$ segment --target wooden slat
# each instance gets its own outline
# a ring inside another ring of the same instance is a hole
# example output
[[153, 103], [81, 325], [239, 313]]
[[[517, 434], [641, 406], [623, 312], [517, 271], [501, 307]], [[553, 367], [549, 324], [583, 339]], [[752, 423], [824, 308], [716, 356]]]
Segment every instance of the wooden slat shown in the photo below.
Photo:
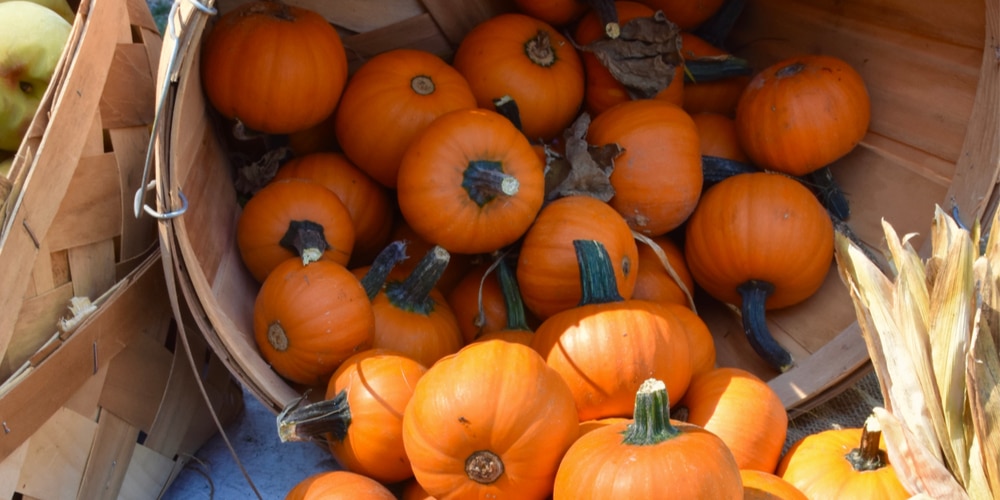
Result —
[[72, 248], [68, 250], [70, 269], [73, 280], [74, 295], [81, 297], [86, 297], [95, 302], [101, 295], [112, 287], [116, 281], [115, 253], [114, 242], [110, 240], [102, 240], [95, 243]]
[[19, 483], [20, 472], [24, 465], [24, 461], [26, 457], [29, 443], [25, 443], [12, 453], [1, 460], [0, 461], [0, 498], [13, 498], [17, 491]]
[[349, 68], [352, 72], [370, 58], [380, 53], [395, 49], [407, 47], [429, 52], [449, 60], [453, 52], [453, 48], [429, 15], [425, 13], [389, 26], [367, 32], [345, 37], [344, 44], [348, 54]]
[[[120, 205], [118, 209], [120, 215], [120, 248], [119, 261], [126, 261], [147, 253], [153, 245], [158, 244], [154, 219], [145, 215], [136, 219], [133, 213], [134, 194], [141, 188], [142, 175], [149, 138], [149, 126], [122, 128], [109, 130], [109, 136], [117, 166]], [[151, 166], [149, 178], [153, 176]]]
[[457, 46], [468, 32], [482, 22], [500, 13], [513, 10], [513, 3], [505, 0], [495, 0], [470, 2], [466, 0], [422, 0], [424, 5], [433, 17], [452, 45]]
[[[148, 432], [157, 417], [170, 372], [172, 354], [151, 335], [143, 335], [135, 338], [113, 361], [109, 366], [109, 373], [103, 387], [99, 402], [100, 406], [140, 430]], [[169, 321], [169, 310], [163, 306], [154, 311], [160, 315], [153, 323], [167, 325]]]
[[120, 234], [122, 223], [122, 194], [120, 190], [119, 177], [115, 154], [103, 153], [99, 155], [81, 158], [72, 179], [71, 187], [65, 193], [59, 205], [59, 210], [51, 225], [51, 231], [46, 239], [51, 251], [66, 249], [112, 239]]
[[29, 441], [27, 455], [22, 468], [18, 492], [29, 498], [50, 499], [71, 499], [76, 497], [96, 431], [97, 423], [74, 412], [60, 408], [51, 415]]
[[72, 284], [68, 283], [25, 301], [17, 315], [18, 321], [15, 327], [19, 333], [12, 341], [0, 367], [0, 379], [4, 380], [38, 350], [39, 347], [57, 332], [58, 320], [69, 312], [67, 307], [70, 299], [73, 295]]
[[[134, 450], [130, 461], [127, 466], [128, 472], [121, 487], [120, 498], [126, 499], [151, 498], [159, 498], [159, 495], [171, 481], [171, 477], [179, 467], [172, 457], [164, 456], [141, 445], [137, 445]], [[187, 462], [187, 458], [178, 457], [179, 461]]]
[[[102, 92], [100, 110], [104, 129], [112, 129], [147, 125], [152, 122], [155, 111], [153, 73], [151, 69], [147, 48], [138, 43], [125, 43], [117, 45], [112, 63], [109, 69], [109, 76]], [[128, 35], [131, 39], [131, 30]]]
[[82, 481], [76, 493], [76, 498], [80, 500], [113, 500], [118, 499], [128, 469], [124, 466], [130, 463], [137, 441], [139, 430], [128, 422], [110, 411], [102, 411], [85, 468]]

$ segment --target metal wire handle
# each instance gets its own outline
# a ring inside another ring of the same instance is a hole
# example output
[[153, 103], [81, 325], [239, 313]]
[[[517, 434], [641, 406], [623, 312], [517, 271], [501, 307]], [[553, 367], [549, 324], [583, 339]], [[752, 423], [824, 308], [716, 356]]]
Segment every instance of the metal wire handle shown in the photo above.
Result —
[[[143, 211], [153, 217], [161, 220], [174, 218], [184, 214], [188, 207], [188, 201], [179, 187], [177, 191], [183, 205], [179, 208], [165, 213], [160, 212], [146, 204], [142, 201], [145, 193], [157, 187], [157, 179], [150, 180], [150, 168], [153, 161], [155, 140], [159, 130], [163, 125], [162, 120], [163, 110], [167, 100], [168, 88], [178, 81], [179, 70], [178, 69], [179, 53], [182, 44], [176, 42], [179, 38], [177, 27], [175, 23], [179, 6], [182, 0], [175, 0], [168, 15], [168, 27], [167, 34], [175, 40], [171, 53], [167, 62], [166, 76], [160, 90], [146, 154], [140, 188], [136, 191], [134, 199], [134, 217], [141, 218]], [[207, 5], [198, 0], [187, 0], [195, 7], [195, 11], [212, 17], [218, 13], [217, 9]]]

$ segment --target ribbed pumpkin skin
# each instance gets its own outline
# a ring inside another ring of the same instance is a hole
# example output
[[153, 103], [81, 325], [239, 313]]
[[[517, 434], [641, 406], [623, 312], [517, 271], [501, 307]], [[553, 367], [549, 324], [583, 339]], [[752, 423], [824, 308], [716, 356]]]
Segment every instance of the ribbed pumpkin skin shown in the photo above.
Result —
[[[495, 270], [483, 278], [490, 264], [484, 263], [475, 266], [456, 284], [454, 288], [446, 297], [449, 305], [454, 313], [465, 343], [469, 343], [480, 335], [505, 329], [507, 325], [507, 309], [502, 290]], [[480, 309], [480, 302], [482, 306], [482, 322], [478, 324]]]
[[[325, 386], [330, 377], [345, 359], [372, 346], [375, 324], [374, 312], [365, 290], [355, 276], [342, 265], [324, 260], [316, 261], [304, 267], [298, 258], [291, 258], [279, 265], [263, 283], [255, 301], [253, 316], [254, 336], [262, 356], [276, 372], [291, 381], [309, 386]], [[276, 349], [269, 340], [269, 330], [275, 325], [280, 325], [286, 335], [288, 347], [283, 351]]]
[[669, 394], [684, 395], [691, 379], [690, 356], [687, 337], [682, 323], [671, 313], [662, 311], [657, 304], [637, 299], [617, 302], [586, 304], [560, 312], [543, 321], [535, 331], [531, 345], [567, 383], [574, 397], [581, 421], [610, 417], [627, 417], [633, 414], [636, 392], [645, 379], [655, 378], [665, 382]]
[[331, 471], [317, 473], [304, 479], [290, 490], [284, 500], [395, 500], [394, 494], [380, 483], [363, 475], [346, 471]]
[[275, 267], [288, 258], [297, 256], [296, 252], [279, 244], [293, 221], [311, 221], [323, 227], [324, 240], [330, 245], [323, 253], [324, 258], [343, 265], [349, 262], [357, 238], [349, 211], [336, 194], [319, 183], [304, 179], [284, 179], [271, 182], [258, 192], [246, 203], [237, 222], [236, 233], [237, 243], [242, 260], [257, 281], [262, 282]]
[[[584, 90], [584, 73], [580, 58], [573, 44], [548, 23], [520, 13], [506, 13], [494, 17], [473, 28], [463, 39], [456, 51], [453, 64], [465, 77], [477, 98], [479, 106], [486, 109], [494, 109], [493, 100], [508, 95], [518, 103], [525, 136], [533, 140], [557, 138], [575, 119], [583, 100]], [[555, 53], [554, 61], [545, 65], [534, 62], [528, 55], [525, 45], [538, 36], [540, 32], [546, 33]]]
[[743, 492], [737, 468], [731, 454], [717, 437], [696, 426], [677, 421], [671, 421], [682, 433], [674, 438], [654, 445], [642, 446], [622, 444], [622, 433], [632, 419], [622, 421], [594, 429], [581, 436], [566, 454], [557, 476], [553, 496], [553, 500], [593, 500], [626, 499], [662, 500], [673, 499], [716, 499], [742, 500]]
[[609, 179], [616, 192], [609, 204], [621, 214], [633, 229], [649, 236], [659, 236], [680, 226], [692, 213], [701, 195], [703, 180], [700, 145], [697, 127], [689, 115], [678, 106], [656, 99], [631, 100], [617, 105], [594, 118], [587, 134], [587, 141], [593, 145], [618, 144], [625, 150], [614, 162], [614, 169]]
[[383, 289], [372, 301], [372, 306], [375, 316], [375, 331], [373, 341], [373, 347], [397, 351], [428, 367], [444, 356], [457, 352], [465, 343], [453, 312], [441, 292], [435, 289], [429, 294], [434, 303], [432, 310], [426, 313], [419, 311], [408, 310], [406, 306], [400, 306], [391, 302]]
[[[637, 270], [636, 283], [632, 298], [646, 300], [663, 304], [672, 303], [690, 307], [690, 301], [684, 291], [674, 278], [670, 275], [652, 245], [639, 241], [638, 246], [639, 264]], [[693, 294], [695, 290], [695, 284], [685, 261], [682, 248], [665, 234], [652, 239], [664, 253], [669, 264], [689, 293]]]
[[[836, 57], [817, 54], [808, 54], [785, 59], [757, 73], [749, 82], [738, 103], [735, 116], [737, 129], [742, 147], [755, 164], [761, 167], [794, 175], [804, 175], [829, 164], [849, 153], [866, 134], [870, 119], [870, 100], [863, 78], [851, 65]], [[799, 66], [801, 71], [789, 71]]]
[[[468, 254], [487, 253], [512, 243], [522, 236], [534, 220], [544, 201], [544, 166], [528, 140], [508, 119], [495, 112], [477, 109], [452, 111], [434, 120], [414, 139], [403, 155], [397, 178], [397, 197], [401, 213], [411, 228], [425, 240], [442, 246], [450, 252]], [[518, 180], [518, 190], [512, 195], [497, 195], [482, 203], [465, 187], [464, 182], [473, 162], [496, 162], [503, 173]]]
[[395, 213], [395, 207], [388, 191], [352, 163], [342, 153], [328, 152], [320, 152], [293, 158], [283, 165], [276, 174], [275, 179], [296, 178], [304, 178], [322, 184], [335, 193], [348, 210], [355, 229], [355, 244], [352, 252], [351, 263], [370, 263], [371, 259], [388, 244]]
[[[560, 459], [579, 434], [579, 422], [573, 399], [564, 381], [528, 346], [496, 340], [470, 344], [454, 355], [442, 359], [421, 378], [403, 416], [405, 450], [412, 463], [416, 479], [428, 493], [440, 500], [472, 498], [501, 498], [542, 499], [550, 494]], [[491, 484], [482, 484], [469, 478], [466, 472], [466, 461], [471, 455], [486, 449], [503, 459], [504, 472]]]
[[582, 295], [579, 270], [572, 240], [599, 240], [605, 247], [614, 266], [619, 293], [623, 298], [630, 298], [635, 286], [635, 268], [638, 257], [638, 249], [629, 227], [621, 215], [607, 204], [590, 196], [578, 195], [558, 199], [549, 203], [539, 213], [534, 223], [524, 236], [516, 268], [516, 274], [526, 308], [541, 319], [577, 305]]
[[686, 421], [712, 432], [725, 442], [734, 455], [740, 469], [750, 469], [772, 472], [777, 466], [786, 437], [789, 418], [780, 399], [767, 383], [746, 370], [730, 367], [721, 367], [700, 374], [692, 378], [688, 391], [678, 404], [689, 409]]
[[703, 319], [693, 310], [687, 306], [674, 303], [668, 303], [661, 305], [674, 314], [683, 325], [687, 335], [691, 364], [692, 379], [699, 374], [712, 370], [716, 367], [716, 356], [715, 339]]
[[690, 115], [697, 127], [701, 146], [701, 151], [703, 155], [723, 158], [746, 163], [750, 161], [740, 145], [734, 120], [729, 116], [718, 113], [708, 112], [700, 112]]
[[384, 186], [394, 188], [401, 158], [412, 139], [432, 121], [439, 116], [453, 110], [475, 108], [478, 104], [465, 78], [456, 69], [434, 54], [416, 49], [395, 49], [375, 56], [361, 65], [348, 82], [335, 115], [335, 131], [337, 139], [347, 157]]
[[[853, 449], [859, 446], [862, 432], [860, 428], [826, 430], [807, 436], [794, 444], [783, 457], [776, 470], [776, 474], [796, 487], [812, 500], [829, 500], [849, 498], [863, 500], [906, 500], [912, 496], [904, 489], [891, 465], [877, 470], [858, 472], [845, 457]], [[879, 446], [884, 452], [884, 439]]]
[[[226, 117], [240, 120], [251, 129], [272, 134], [285, 134], [303, 130], [319, 123], [333, 112], [340, 99], [348, 74], [346, 54], [338, 33], [321, 15], [305, 9], [269, 1], [254, 1], [245, 4], [222, 16], [211, 29], [201, 48], [201, 70], [203, 87], [213, 107]], [[292, 18], [282, 19], [282, 9]]]
[[775, 291], [766, 301], [767, 309], [776, 309], [797, 303], [811, 296], [823, 283], [830, 269], [833, 255], [833, 227], [828, 213], [808, 188], [786, 176], [774, 173], [751, 173], [732, 176], [712, 186], [704, 193], [697, 208], [686, 224], [685, 259], [696, 282], [717, 300], [736, 305], [743, 302], [736, 288], [749, 279], [766, 281], [774, 285]]
[[744, 500], [808, 500], [804, 493], [793, 485], [773, 473], [750, 469], [740, 470], [744, 488]]
[[403, 449], [402, 434], [402, 417], [417, 382], [427, 370], [423, 365], [405, 356], [385, 350], [370, 349], [351, 356], [334, 373], [327, 387], [326, 399], [332, 399], [345, 390], [350, 411], [350, 420], [345, 438], [341, 440], [329, 438], [329, 448], [334, 457], [348, 470], [365, 475], [384, 483], [398, 482], [412, 477], [412, 469]]

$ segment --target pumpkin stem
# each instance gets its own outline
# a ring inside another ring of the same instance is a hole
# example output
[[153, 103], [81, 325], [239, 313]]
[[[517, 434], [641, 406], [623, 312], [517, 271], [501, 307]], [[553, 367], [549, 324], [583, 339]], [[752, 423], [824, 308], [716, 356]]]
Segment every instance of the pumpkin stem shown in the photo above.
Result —
[[493, 103], [497, 112], [508, 119], [518, 130], [523, 131], [522, 123], [518, 106], [515, 100], [509, 95], [505, 95], [501, 97], [494, 99]]
[[507, 328], [511, 330], [531, 330], [527, 323], [525, 309], [516, 276], [510, 264], [506, 259], [502, 257], [497, 268], [498, 278], [507, 310]]
[[505, 471], [505, 467], [501, 457], [489, 450], [480, 450], [473, 453], [466, 459], [465, 470], [468, 477], [474, 481], [481, 484], [491, 484], [497, 480]]
[[765, 308], [766, 300], [774, 291], [773, 284], [758, 280], [749, 280], [736, 287], [742, 298], [741, 312], [744, 331], [753, 349], [774, 368], [783, 373], [795, 365], [789, 352], [782, 347], [773, 337], [766, 324], [765, 317]]
[[880, 424], [875, 416], [871, 415], [866, 420], [863, 427], [859, 447], [851, 450], [845, 457], [852, 466], [854, 470], [860, 472], [877, 470], [886, 467], [888, 463], [887, 453], [879, 447], [881, 432]]
[[613, 1], [609, 0], [588, 0], [587, 2], [596, 14], [604, 27], [604, 31], [606, 36], [611, 39], [615, 39], [619, 37], [621, 32], [621, 27], [619, 23], [618, 13]]
[[556, 60], [556, 53], [551, 43], [550, 37], [547, 31], [543, 30], [539, 30], [536, 35], [523, 44], [525, 53], [533, 63], [543, 67], [548, 67], [554, 64]]
[[289, 223], [288, 229], [279, 242], [281, 246], [294, 252], [302, 258], [303, 266], [319, 259], [330, 246], [325, 239], [323, 226], [310, 220], [298, 221], [294, 220]]
[[503, 172], [501, 163], [496, 161], [480, 160], [471, 160], [464, 172], [462, 186], [467, 192], [470, 198], [481, 208], [498, 196], [515, 196], [519, 190], [519, 182], [517, 178]]
[[669, 398], [665, 383], [659, 379], [650, 378], [643, 382], [636, 394], [633, 418], [632, 422], [628, 424], [623, 434], [623, 444], [639, 446], [655, 445], [679, 435], [680, 431], [671, 423], [670, 418]]
[[726, 0], [721, 8], [711, 17], [702, 23], [694, 30], [694, 34], [698, 36], [707, 42], [717, 47], [721, 47], [728, 37], [733, 27], [742, 13], [746, 4], [746, 0]]
[[779, 68], [775, 73], [775, 76], [779, 78], [785, 78], [795, 76], [806, 68], [805, 64], [801, 62], [795, 62]]
[[740, 76], [751, 76], [754, 71], [747, 60], [730, 55], [712, 56], [684, 60], [685, 69], [684, 73], [685, 83], [696, 84], [723, 80]]
[[389, 301], [397, 308], [421, 314], [428, 315], [434, 310], [435, 302], [430, 295], [446, 268], [450, 260], [449, 251], [436, 244], [421, 260], [406, 279], [402, 281], [390, 281], [386, 283], [384, 291]]
[[418, 75], [411, 79], [410, 85], [412, 90], [419, 95], [424, 96], [432, 94], [437, 89], [431, 77], [424, 75]]
[[578, 263], [581, 279], [582, 295], [579, 305], [619, 302], [625, 300], [620, 294], [618, 289], [615, 272], [605, 247], [601, 242], [594, 240], [574, 240], [573, 243]]
[[705, 188], [711, 185], [738, 174], [760, 172], [760, 170], [748, 163], [720, 157], [707, 155], [702, 155], [702, 168]]
[[405, 252], [406, 248], [406, 241], [394, 241], [388, 245], [376, 256], [364, 277], [360, 280], [370, 300], [373, 300], [378, 293], [383, 287], [394, 267], [408, 257]]
[[281, 442], [300, 441], [310, 441], [327, 434], [337, 441], [343, 441], [346, 437], [348, 428], [351, 423], [351, 412], [348, 403], [346, 390], [342, 390], [331, 399], [302, 405], [305, 397], [298, 399], [284, 408], [277, 418], [278, 434]]

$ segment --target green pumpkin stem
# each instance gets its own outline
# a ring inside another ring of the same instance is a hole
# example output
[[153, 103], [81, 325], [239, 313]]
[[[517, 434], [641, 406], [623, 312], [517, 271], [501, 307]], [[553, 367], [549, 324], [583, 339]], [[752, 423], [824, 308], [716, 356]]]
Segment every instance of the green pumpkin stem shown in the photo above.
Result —
[[406, 242], [399, 240], [391, 243], [384, 248], [375, 258], [365, 275], [360, 280], [370, 300], [374, 299], [378, 293], [384, 286], [389, 275], [398, 264], [407, 258], [406, 251]]
[[670, 439], [681, 433], [670, 421], [670, 404], [666, 386], [663, 381], [651, 378], [643, 382], [636, 394], [633, 421], [627, 425], [622, 443], [630, 445], [641, 446], [655, 445]]
[[463, 175], [462, 187], [466, 190], [470, 198], [481, 207], [500, 196], [515, 196], [519, 190], [519, 182], [517, 178], [502, 171], [502, 163], [496, 161], [480, 160], [472, 160], [468, 165]]
[[749, 280], [736, 287], [742, 298], [741, 310], [743, 329], [753, 349], [769, 364], [778, 371], [783, 373], [794, 367], [794, 362], [789, 352], [782, 347], [773, 337], [767, 326], [765, 318], [765, 307], [767, 298], [774, 292], [774, 286], [770, 283], [758, 280]]
[[854, 470], [860, 472], [877, 470], [887, 466], [888, 462], [887, 453], [879, 447], [881, 435], [881, 428], [876, 416], [872, 415], [865, 421], [862, 431], [859, 447], [851, 450], [845, 457], [852, 466]]
[[581, 278], [582, 295], [579, 305], [619, 302], [624, 300], [618, 289], [615, 272], [605, 246], [601, 242], [593, 240], [573, 240]]
[[305, 396], [287, 405], [277, 417], [278, 434], [281, 442], [304, 441], [312, 441], [318, 438], [325, 439], [329, 437], [338, 441], [345, 439], [348, 428], [351, 422], [351, 412], [347, 400], [346, 390], [341, 390], [334, 398], [327, 400], [302, 405]]
[[389, 301], [396, 307], [403, 310], [428, 315], [434, 310], [435, 302], [430, 295], [443, 274], [450, 260], [449, 251], [436, 244], [419, 262], [405, 280], [399, 281], [390, 281], [385, 284], [384, 291]]
[[523, 128], [519, 108], [515, 100], [509, 95], [505, 95], [492, 101], [497, 112], [506, 118], [519, 130], [523, 132]]
[[621, 33], [621, 29], [617, 9], [613, 0], [587, 0], [587, 2], [595, 13], [600, 21], [604, 29], [605, 36], [611, 39], [615, 39], [619, 37]]
[[685, 83], [694, 84], [724, 80], [740, 76], [750, 76], [755, 72], [747, 60], [729, 55], [713, 56], [684, 60], [684, 73]]
[[289, 225], [279, 244], [302, 258], [303, 266], [320, 259], [325, 251], [331, 247], [325, 239], [324, 226], [309, 220], [292, 220]]
[[704, 183], [706, 187], [738, 174], [760, 172], [760, 170], [751, 164], [717, 156], [702, 155], [702, 168]]
[[510, 264], [505, 257], [501, 257], [497, 270], [497, 275], [504, 298], [507, 311], [507, 328], [511, 330], [531, 330], [527, 323], [525, 309], [516, 276]]

